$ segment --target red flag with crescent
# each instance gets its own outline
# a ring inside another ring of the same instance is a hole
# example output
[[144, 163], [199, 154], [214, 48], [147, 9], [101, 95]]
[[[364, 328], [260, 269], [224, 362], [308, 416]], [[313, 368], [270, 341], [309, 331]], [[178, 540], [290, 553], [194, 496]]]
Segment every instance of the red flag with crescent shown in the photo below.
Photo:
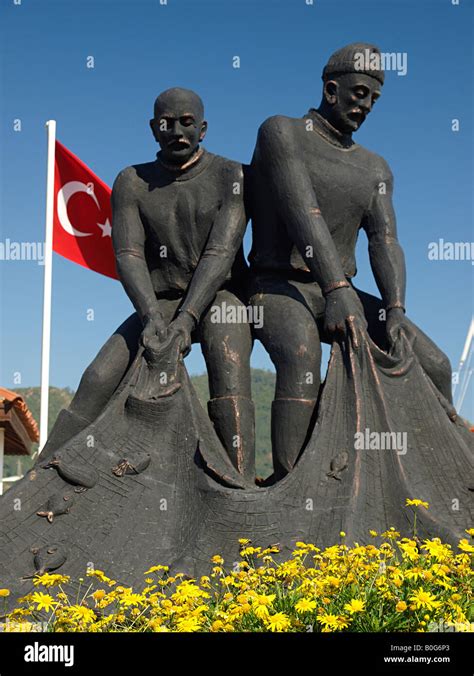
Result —
[[118, 280], [111, 235], [112, 220], [111, 205], [111, 189], [76, 156], [60, 142], [56, 141], [55, 154], [55, 177], [53, 231], [53, 250], [64, 257], [89, 269]]

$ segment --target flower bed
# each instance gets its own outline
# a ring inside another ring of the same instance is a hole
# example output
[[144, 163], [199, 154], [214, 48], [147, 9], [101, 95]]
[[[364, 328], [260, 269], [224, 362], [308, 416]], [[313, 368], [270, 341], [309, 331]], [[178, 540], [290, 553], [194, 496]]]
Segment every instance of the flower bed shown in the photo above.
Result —
[[[180, 574], [170, 575], [167, 566], [157, 565], [144, 572], [144, 587], [137, 590], [123, 586], [99, 570], [89, 570], [72, 595], [68, 588], [71, 579], [61, 574], [47, 573], [34, 578], [35, 591], [20, 599], [17, 608], [3, 617], [3, 631], [33, 631], [42, 620], [41, 629], [54, 632], [302, 632], [474, 631], [472, 546], [466, 537], [458, 543], [458, 553], [437, 538], [421, 540], [416, 536], [416, 520], [413, 538], [403, 538], [392, 528], [381, 534], [382, 542], [378, 547], [373, 544], [346, 546], [344, 532], [339, 543], [322, 551], [312, 544], [298, 542], [289, 560], [277, 563], [278, 546], [256, 547], [248, 540], [240, 539], [240, 560], [230, 570], [220, 555], [212, 557], [209, 574], [195, 580]], [[407, 505], [417, 508], [427, 508], [428, 504], [418, 500], [407, 500]], [[0, 589], [0, 597], [7, 597], [10, 591]], [[379, 538], [378, 532], [370, 531], [369, 536]], [[474, 528], [465, 532], [474, 537]]]

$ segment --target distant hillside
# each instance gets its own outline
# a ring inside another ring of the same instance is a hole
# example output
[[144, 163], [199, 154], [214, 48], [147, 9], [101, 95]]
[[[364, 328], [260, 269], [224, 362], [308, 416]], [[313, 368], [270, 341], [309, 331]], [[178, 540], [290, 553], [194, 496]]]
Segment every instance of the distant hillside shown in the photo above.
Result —
[[[257, 474], [261, 476], [267, 476], [272, 472], [270, 431], [271, 403], [274, 395], [275, 379], [275, 373], [260, 369], [252, 369], [252, 392], [256, 410], [256, 456]], [[61, 388], [51, 387], [49, 403], [50, 408], [49, 423], [49, 429], [51, 429], [60, 410], [68, 406], [74, 395], [74, 391], [68, 388]], [[35, 418], [39, 423], [40, 409], [40, 387], [31, 387], [29, 388], [18, 388], [14, 390], [23, 397]], [[5, 475], [23, 473], [31, 466], [31, 459], [20, 457], [5, 457]], [[207, 374], [191, 377], [201, 403], [206, 410], [209, 397]]]
[[[270, 424], [271, 416], [271, 404], [274, 396], [275, 380], [275, 373], [261, 369], [252, 369], [252, 395], [255, 406], [256, 414], [256, 463], [257, 475], [267, 477], [272, 471], [271, 448], [271, 442], [270, 438], [271, 428]], [[206, 411], [209, 395], [207, 375], [204, 374], [199, 376], [195, 376], [191, 378], [200, 400]]]
[[[69, 388], [62, 388], [50, 387], [49, 394], [49, 431], [52, 428], [57, 416], [62, 408], [68, 407], [74, 395], [74, 391]], [[40, 387], [31, 387], [29, 388], [18, 388], [14, 390], [23, 397], [36, 421], [39, 423], [40, 413]]]

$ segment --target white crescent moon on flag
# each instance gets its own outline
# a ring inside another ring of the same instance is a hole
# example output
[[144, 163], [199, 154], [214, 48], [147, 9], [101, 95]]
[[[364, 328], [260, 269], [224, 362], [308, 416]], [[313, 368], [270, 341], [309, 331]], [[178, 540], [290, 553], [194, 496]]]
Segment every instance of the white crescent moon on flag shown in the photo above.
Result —
[[83, 237], [90, 236], [94, 233], [86, 233], [78, 230], [73, 227], [69, 219], [67, 211], [67, 205], [70, 198], [73, 195], [80, 192], [84, 192], [93, 198], [98, 208], [100, 209], [99, 203], [95, 195], [85, 183], [78, 181], [70, 181], [64, 185], [59, 191], [57, 197], [57, 212], [60, 223], [64, 230], [69, 234], [76, 237]]

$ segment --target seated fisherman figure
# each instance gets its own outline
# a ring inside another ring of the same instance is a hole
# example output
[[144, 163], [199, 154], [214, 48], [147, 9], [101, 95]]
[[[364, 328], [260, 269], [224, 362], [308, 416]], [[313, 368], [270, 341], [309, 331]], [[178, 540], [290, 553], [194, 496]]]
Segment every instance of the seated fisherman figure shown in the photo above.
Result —
[[[272, 406], [272, 441], [275, 478], [281, 478], [292, 469], [311, 431], [311, 421], [320, 386], [321, 341], [328, 342], [348, 335], [356, 348], [360, 328], [365, 327], [378, 347], [388, 351], [401, 327], [416, 340], [413, 348], [423, 368], [439, 391], [441, 400], [451, 417], [456, 417], [451, 402], [451, 367], [448, 359], [432, 341], [405, 316], [405, 257], [398, 241], [395, 216], [392, 204], [393, 177], [385, 160], [354, 142], [352, 136], [361, 126], [380, 95], [384, 79], [379, 50], [370, 44], [356, 43], [340, 49], [331, 56], [323, 72], [323, 92], [320, 106], [300, 119], [278, 116], [267, 119], [260, 127], [252, 163], [252, 201], [253, 245], [249, 258], [251, 273], [251, 303], [263, 307], [263, 325], [254, 332], [270, 355], [277, 372], [275, 399]], [[370, 261], [381, 299], [356, 289], [351, 282], [356, 273], [355, 249], [360, 228], [365, 230], [368, 240]]]
[[242, 249], [242, 241], [247, 221], [244, 205], [243, 168], [238, 163], [210, 153], [200, 146], [207, 129], [202, 101], [198, 95], [189, 90], [174, 88], [161, 93], [154, 103], [154, 116], [150, 123], [153, 134], [161, 149], [155, 161], [131, 166], [122, 171], [115, 181], [112, 194], [113, 225], [112, 235], [118, 273], [135, 311], [111, 336], [85, 371], [69, 408], [61, 411], [42, 454], [48, 456], [98, 416], [122, 380], [137, 352], [140, 342], [146, 347], [151, 342], [172, 340], [174, 334], [180, 341], [183, 355], [188, 354], [192, 342], [200, 342], [207, 366], [211, 399], [208, 404], [208, 411], [217, 433], [237, 470], [251, 480], [254, 475], [254, 407], [251, 397], [250, 373], [251, 333], [248, 323], [227, 323], [213, 321], [212, 307], [221, 305], [225, 308], [243, 306], [247, 270]]

